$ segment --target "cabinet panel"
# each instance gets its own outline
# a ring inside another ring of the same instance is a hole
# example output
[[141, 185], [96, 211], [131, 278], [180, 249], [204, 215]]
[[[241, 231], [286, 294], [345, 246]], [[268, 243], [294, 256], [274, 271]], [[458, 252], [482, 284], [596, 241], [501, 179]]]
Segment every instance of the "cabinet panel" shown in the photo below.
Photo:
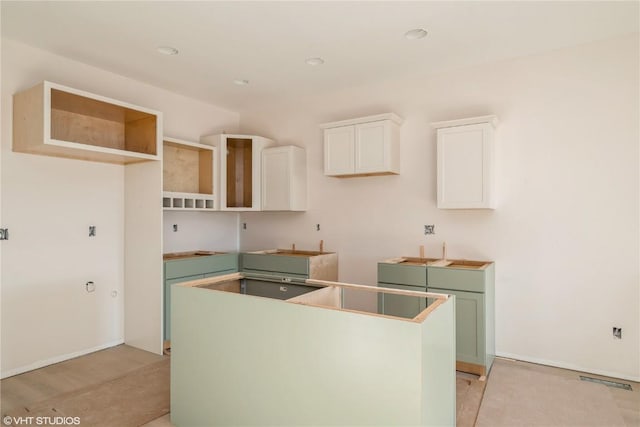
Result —
[[324, 171], [325, 175], [342, 175], [353, 174], [355, 171], [355, 139], [355, 129], [352, 125], [325, 130], [324, 143], [324, 158], [325, 156]]
[[238, 270], [238, 254], [219, 254], [217, 255], [196, 257], [183, 259], [172, 261], [165, 261], [165, 279], [172, 279], [197, 274], [203, 274], [230, 270], [233, 272]]
[[441, 199], [453, 203], [471, 202], [476, 203], [482, 203], [484, 196], [485, 177], [483, 171], [486, 167], [483, 157], [483, 130], [475, 124], [473, 129], [447, 128], [438, 131], [438, 149], [441, 157], [439, 178], [443, 181]]
[[304, 149], [296, 146], [283, 146], [264, 149], [262, 153], [262, 210], [287, 211], [298, 211], [306, 209], [307, 192], [306, 187], [306, 153]]
[[427, 267], [427, 279], [429, 287], [434, 287], [446, 289], [475, 292], [484, 292], [486, 281], [486, 269], [479, 270], [461, 269], [446, 267]]
[[164, 340], [170, 340], [171, 334], [171, 286], [175, 284], [205, 278], [204, 274], [197, 274], [173, 279], [165, 280], [164, 293]]
[[428, 287], [429, 292], [449, 294], [456, 296], [456, 360], [463, 362], [481, 365], [485, 365], [486, 361], [485, 342], [485, 303], [484, 294], [478, 293], [459, 291]]
[[395, 264], [379, 263], [378, 266], [378, 282], [384, 283], [416, 286], [420, 286], [424, 288], [427, 286], [427, 271], [425, 266], [415, 266]]
[[[406, 318], [413, 318], [426, 308], [427, 304], [427, 298], [418, 298], [414, 296], [409, 296], [393, 294], [386, 294], [382, 293], [378, 295], [378, 309], [381, 314], [389, 315]], [[418, 287], [381, 283], [377, 286], [389, 288], [413, 291], [426, 291], [425, 287]]]
[[309, 259], [306, 257], [260, 254], [243, 253], [242, 256], [242, 270], [246, 272], [255, 272], [262, 273], [267, 272], [302, 277], [309, 277]]
[[388, 135], [388, 130], [390, 125], [390, 121], [380, 121], [356, 125], [355, 130], [355, 154], [356, 158], [355, 167], [355, 173], [366, 173], [383, 171], [390, 169], [389, 158], [390, 139]]

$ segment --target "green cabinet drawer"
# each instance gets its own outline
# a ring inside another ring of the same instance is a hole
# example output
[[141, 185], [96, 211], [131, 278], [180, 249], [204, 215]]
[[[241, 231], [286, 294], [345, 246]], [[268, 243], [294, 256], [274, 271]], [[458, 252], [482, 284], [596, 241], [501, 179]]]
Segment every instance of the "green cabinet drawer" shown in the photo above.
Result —
[[[427, 286], [427, 273], [426, 266], [383, 263], [378, 263], [378, 277], [377, 279], [379, 283], [399, 284], [402, 285], [418, 286], [423, 288]], [[425, 289], [417, 289], [423, 291]]]
[[[428, 299], [419, 297], [394, 294], [378, 293], [378, 313], [405, 318], [413, 318], [426, 308]], [[426, 291], [425, 287], [410, 286], [391, 284], [387, 284], [379, 283], [379, 287], [405, 290], [412, 291]]]
[[309, 258], [302, 256], [293, 256], [266, 254], [260, 254], [242, 253], [242, 271], [246, 272], [265, 273], [270, 273], [298, 277], [303, 277], [307, 278], [309, 275]]
[[251, 295], [284, 300], [298, 296], [318, 289], [318, 287], [300, 285], [283, 282], [276, 282], [248, 279], [246, 279], [244, 285], [244, 290], [247, 295]]
[[428, 287], [429, 292], [450, 294], [455, 296], [456, 328], [456, 360], [458, 361], [480, 365], [487, 365], [487, 355], [485, 345], [485, 295], [481, 293], [459, 291]]
[[215, 273], [225, 271], [233, 272], [238, 271], [238, 254], [234, 253], [228, 254], [218, 254], [207, 256], [202, 256], [165, 261], [165, 279], [170, 279], [188, 276], [196, 274], [202, 274]]
[[442, 289], [475, 292], [485, 292], [485, 288], [487, 279], [487, 270], [492, 268], [492, 264], [484, 269], [472, 269], [444, 267], [427, 267], [427, 278], [428, 286]]
[[204, 274], [198, 274], [194, 275], [188, 276], [173, 279], [165, 280], [164, 291], [164, 340], [170, 340], [171, 314], [171, 286], [175, 284], [204, 278]]

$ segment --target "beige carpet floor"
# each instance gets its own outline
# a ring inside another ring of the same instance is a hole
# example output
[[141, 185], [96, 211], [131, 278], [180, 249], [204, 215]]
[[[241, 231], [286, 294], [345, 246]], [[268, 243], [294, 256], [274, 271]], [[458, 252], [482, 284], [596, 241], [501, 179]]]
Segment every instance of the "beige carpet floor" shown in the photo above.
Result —
[[69, 392], [10, 411], [7, 415], [15, 417], [48, 417], [55, 423], [55, 417], [79, 417], [82, 426], [110, 427], [114, 426], [125, 427], [142, 425], [160, 417], [169, 412], [170, 402], [169, 380], [170, 360], [166, 358], [159, 361], [133, 371], [114, 379]]
[[516, 364], [502, 363], [494, 363], [476, 423], [477, 427], [516, 426], [603, 426], [611, 427], [625, 426], [625, 422], [615, 401], [604, 385], [585, 382], [578, 379], [549, 374], [534, 370], [524, 369]]

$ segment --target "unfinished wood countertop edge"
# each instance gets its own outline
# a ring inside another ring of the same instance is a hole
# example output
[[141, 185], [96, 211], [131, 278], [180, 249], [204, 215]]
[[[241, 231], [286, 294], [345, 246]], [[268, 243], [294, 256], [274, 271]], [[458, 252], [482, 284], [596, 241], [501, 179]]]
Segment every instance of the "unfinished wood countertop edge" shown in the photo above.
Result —
[[[295, 300], [296, 296], [290, 300], [281, 300], [286, 303], [302, 305], [336, 310], [354, 313], [419, 323], [423, 322], [432, 311], [449, 298], [449, 295], [436, 293], [415, 291], [410, 291], [388, 288], [381, 288], [376, 286], [360, 285], [341, 282], [321, 281], [323, 280], [306, 279], [305, 283], [312, 286], [319, 286], [319, 289], [326, 287], [331, 287], [347, 289], [355, 289], [372, 292], [381, 293], [386, 293], [431, 298], [438, 300], [431, 304], [425, 309], [413, 318], [405, 318], [363, 311], [334, 307], [323, 304], [316, 304], [311, 301], [305, 301]], [[190, 281], [176, 284], [175, 286], [190, 288], [201, 288], [208, 286], [235, 280], [240, 280], [245, 277], [243, 273], [238, 272], [229, 274]]]

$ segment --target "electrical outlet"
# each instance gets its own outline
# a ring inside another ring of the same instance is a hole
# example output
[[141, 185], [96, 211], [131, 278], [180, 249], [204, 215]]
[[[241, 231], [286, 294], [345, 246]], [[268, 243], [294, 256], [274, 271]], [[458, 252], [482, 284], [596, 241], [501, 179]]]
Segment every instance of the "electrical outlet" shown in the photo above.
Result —
[[9, 238], [8, 228], [0, 228], [0, 240], [8, 240]]
[[320, 231], [320, 224], [316, 224], [316, 231]]
[[172, 228], [173, 230], [173, 232], [177, 232], [178, 230], [178, 226], [177, 224], [173, 224]]
[[245, 221], [242, 226], [243, 230], [246, 230], [247, 228], [247, 224]]
[[96, 226], [89, 226], [89, 237], [95, 237], [96, 235]]
[[95, 285], [93, 281], [88, 281], [87, 283], [86, 281], [85, 287], [87, 292], [91, 293], [95, 291]]
[[622, 328], [617, 327], [613, 327], [612, 330], [613, 330], [612, 332], [614, 339], [622, 339]]
[[435, 225], [431, 224], [433, 225], [424, 225], [424, 234], [427, 235], [434, 235], [435, 233]]

